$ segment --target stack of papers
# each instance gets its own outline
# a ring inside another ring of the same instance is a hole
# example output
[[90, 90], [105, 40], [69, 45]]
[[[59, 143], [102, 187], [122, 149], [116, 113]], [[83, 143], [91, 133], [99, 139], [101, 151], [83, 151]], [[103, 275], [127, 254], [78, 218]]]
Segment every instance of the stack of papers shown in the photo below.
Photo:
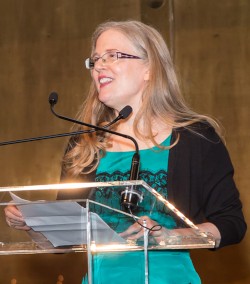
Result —
[[[16, 204], [20, 203], [17, 207], [21, 212], [27, 225], [33, 229], [34, 231], [42, 233], [52, 244], [55, 247], [61, 246], [78, 245], [87, 244], [87, 210], [76, 202], [72, 201], [62, 201], [52, 202], [46, 201], [36, 202], [32, 202], [21, 198], [11, 192], [11, 197]], [[108, 244], [113, 242], [123, 243], [126, 241], [122, 238], [103, 221], [96, 213], [90, 212], [91, 238], [97, 244]]]

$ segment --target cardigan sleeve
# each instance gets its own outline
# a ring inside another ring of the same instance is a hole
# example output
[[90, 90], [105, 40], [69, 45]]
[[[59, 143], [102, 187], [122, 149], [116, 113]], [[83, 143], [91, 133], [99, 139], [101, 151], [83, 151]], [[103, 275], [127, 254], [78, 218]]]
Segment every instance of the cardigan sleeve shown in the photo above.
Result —
[[202, 163], [202, 173], [203, 187], [202, 198], [203, 208], [206, 219], [217, 227], [221, 234], [221, 238], [220, 247], [231, 244], [239, 243], [244, 237], [246, 230], [246, 225], [242, 210], [242, 204], [239, 197], [239, 192], [236, 186], [233, 178], [234, 174], [234, 170], [227, 150], [223, 142], [219, 138], [213, 129], [211, 127], [209, 135], [212, 139], [212, 141], [202, 141], [203, 144], [201, 150], [203, 154]]
[[242, 211], [242, 204], [239, 197], [239, 193], [234, 182], [233, 177], [234, 171], [227, 149], [212, 127], [205, 124], [198, 124], [193, 126], [193, 129], [180, 129], [175, 133], [179, 133], [180, 137], [179, 141], [176, 146], [170, 150], [169, 167], [168, 184], [169, 198], [181, 211], [195, 223], [211, 222], [217, 227], [221, 235], [220, 247], [240, 242], [244, 236], [246, 231], [246, 225]]

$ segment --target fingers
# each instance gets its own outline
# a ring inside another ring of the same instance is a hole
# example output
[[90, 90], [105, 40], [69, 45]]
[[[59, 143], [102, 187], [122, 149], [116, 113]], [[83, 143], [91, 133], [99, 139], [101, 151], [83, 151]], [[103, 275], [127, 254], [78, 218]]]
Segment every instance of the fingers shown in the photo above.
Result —
[[23, 222], [15, 220], [16, 219], [12, 219], [6, 218], [6, 221], [8, 225], [12, 228], [18, 229], [19, 230], [23, 230], [27, 231], [31, 229], [29, 226], [28, 227], [24, 221]]
[[14, 219], [8, 218], [6, 218], [6, 220], [7, 224], [11, 227], [16, 227], [14, 228], [18, 227], [22, 227], [26, 225], [27, 224], [23, 221], [19, 221]]
[[[158, 224], [147, 216], [141, 216], [139, 220], [128, 228], [128, 229], [121, 233], [120, 234], [121, 237], [130, 239], [134, 240], [143, 237], [145, 228], [151, 228], [154, 226], [158, 225]], [[145, 221], [147, 222], [144, 222]]]
[[6, 206], [4, 210], [5, 212], [6, 218], [11, 219], [22, 221], [23, 221], [23, 218], [21, 213], [17, 208], [17, 207], [13, 205], [9, 205], [7, 206]]
[[28, 231], [32, 229], [30, 227], [26, 225], [26, 223], [23, 224], [25, 225], [19, 226], [14, 226], [15, 229], [19, 230]]
[[128, 228], [128, 229], [121, 233], [120, 234], [121, 237], [126, 238], [138, 233], [139, 232], [141, 231], [142, 227], [143, 226], [141, 226], [137, 223], [135, 223]]
[[18, 210], [16, 206], [12, 205], [9, 205], [4, 208], [5, 213], [6, 221], [9, 226], [16, 229], [23, 230], [30, 230], [30, 227], [27, 226], [24, 220], [20, 211]]
[[[158, 244], [165, 243], [169, 237], [171, 234], [172, 236], [172, 230], [170, 230], [161, 226], [156, 222], [151, 219], [147, 216], [141, 216], [139, 220], [132, 225], [126, 230], [124, 232], [120, 233], [120, 236], [128, 240], [137, 240], [143, 237], [144, 236], [145, 228], [149, 229], [150, 241], [150, 242]], [[142, 222], [145, 221], [147, 222]]]

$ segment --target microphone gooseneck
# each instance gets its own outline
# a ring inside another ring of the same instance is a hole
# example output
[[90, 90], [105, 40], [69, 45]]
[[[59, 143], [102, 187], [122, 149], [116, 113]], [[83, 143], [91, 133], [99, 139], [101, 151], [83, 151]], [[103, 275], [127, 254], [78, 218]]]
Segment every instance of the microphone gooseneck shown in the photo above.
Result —
[[[50, 94], [49, 99], [50, 107], [53, 114], [57, 117], [64, 120], [89, 127], [90, 128], [89, 132], [96, 131], [102, 131], [128, 139], [129, 139], [134, 143], [135, 147], [135, 154], [133, 155], [130, 172], [129, 180], [138, 180], [140, 162], [139, 147], [137, 141], [131, 136], [110, 130], [105, 127], [101, 127], [93, 125], [67, 117], [60, 115], [55, 112], [54, 107], [58, 100], [58, 94], [54, 92]], [[127, 187], [125, 189], [121, 194], [121, 205], [127, 210], [131, 211], [137, 209], [138, 203], [142, 201], [143, 197], [142, 193], [138, 191], [134, 185], [133, 186]], [[116, 122], [120, 116], [123, 118], [127, 118], [130, 114], [132, 112], [132, 108], [130, 106], [126, 106], [118, 115]]]
[[[112, 125], [118, 121], [122, 119], [126, 119], [132, 112], [132, 110], [131, 106], [128, 105], [123, 108], [119, 113], [119, 114], [114, 120], [107, 124], [101, 127], [96, 126], [89, 124], [73, 119], [69, 117], [63, 116], [56, 113], [54, 109], [55, 104], [58, 102], [58, 95], [56, 92], [52, 92], [49, 97], [50, 108], [53, 114], [57, 117], [64, 120], [78, 124], [80, 124], [91, 128], [93, 129], [86, 130], [85, 129], [83, 133], [89, 133], [94, 132], [97, 130], [102, 130], [107, 128]], [[108, 132], [110, 131], [105, 131]]]
[[[55, 103], [52, 103], [50, 104], [52, 113], [57, 117], [64, 120], [68, 121], [85, 126], [86, 126], [95, 130], [107, 132], [111, 134], [117, 135], [128, 139], [132, 140], [135, 146], [136, 150], [136, 152], [139, 152], [139, 149], [137, 141], [132, 137], [128, 135], [116, 132], [109, 129], [107, 129], [104, 127], [102, 127], [94, 125], [84, 122], [68, 117], [60, 115], [55, 112], [54, 107]], [[53, 101], [49, 99], [49, 103], [51, 101]], [[55, 96], [53, 91], [53, 96]]]
[[[142, 201], [143, 199], [143, 194], [138, 190], [136, 185], [132, 185], [131, 187], [127, 186], [121, 193], [121, 205], [127, 210], [131, 213], [133, 211], [137, 209], [138, 205], [138, 203]], [[133, 155], [130, 172], [130, 176], [129, 179], [132, 180], [138, 180], [139, 172], [140, 161], [140, 157], [139, 152], [135, 152], [135, 154]]]
[[[95, 129], [90, 129], [88, 130], [83, 130], [71, 132], [62, 133], [49, 135], [34, 137], [22, 139], [8, 141], [0, 142], [0, 146], [3, 146], [16, 144], [29, 142], [43, 140], [57, 138], [63, 137], [72, 136], [88, 133], [90, 133], [96, 131]], [[121, 119], [125, 119], [131, 114], [132, 110], [131, 106], [126, 106], [121, 110], [119, 114], [114, 120], [103, 126], [105, 128], [110, 126], [114, 124], [119, 120]], [[58, 97], [57, 93], [53, 92], [52, 92], [49, 97], [49, 102], [51, 106], [53, 106], [57, 103], [58, 99]]]

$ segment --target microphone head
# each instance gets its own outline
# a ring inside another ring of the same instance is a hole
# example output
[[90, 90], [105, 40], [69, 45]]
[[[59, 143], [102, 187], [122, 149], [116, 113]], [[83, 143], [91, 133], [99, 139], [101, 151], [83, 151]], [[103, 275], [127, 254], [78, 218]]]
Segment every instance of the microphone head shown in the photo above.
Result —
[[52, 92], [49, 96], [49, 102], [51, 106], [55, 105], [57, 103], [58, 99], [58, 94], [56, 92]]
[[123, 119], [125, 119], [131, 114], [133, 110], [131, 106], [128, 105], [126, 106], [119, 112], [119, 116]]

